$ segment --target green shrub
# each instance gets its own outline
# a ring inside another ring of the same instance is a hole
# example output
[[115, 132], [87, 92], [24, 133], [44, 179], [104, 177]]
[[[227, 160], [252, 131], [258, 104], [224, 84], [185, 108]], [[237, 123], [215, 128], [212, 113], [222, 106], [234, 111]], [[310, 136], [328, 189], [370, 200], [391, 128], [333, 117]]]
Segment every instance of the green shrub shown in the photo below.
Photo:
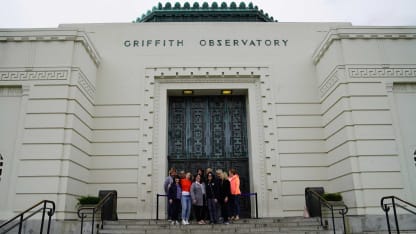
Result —
[[80, 205], [84, 205], [88, 204], [91, 205], [98, 204], [100, 200], [100, 198], [99, 197], [91, 196], [82, 196], [78, 198], [78, 204]]
[[341, 194], [339, 193], [324, 193], [323, 196], [324, 199], [328, 201], [342, 201], [342, 199], [343, 199]]

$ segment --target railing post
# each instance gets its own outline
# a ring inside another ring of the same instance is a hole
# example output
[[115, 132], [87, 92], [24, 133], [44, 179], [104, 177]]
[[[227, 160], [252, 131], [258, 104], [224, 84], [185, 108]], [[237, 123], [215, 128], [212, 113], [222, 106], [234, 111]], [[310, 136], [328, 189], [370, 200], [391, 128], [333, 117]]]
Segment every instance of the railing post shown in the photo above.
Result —
[[81, 216], [81, 223], [80, 234], [84, 233], [83, 232], [83, 225], [84, 217], [85, 217], [83, 213]]
[[335, 225], [335, 220], [333, 207], [332, 206], [330, 207], [331, 211], [332, 220], [333, 228], [333, 233], [336, 234]]
[[393, 196], [392, 200], [393, 210], [395, 221], [397, 234], [400, 234], [399, 226], [398, 221], [397, 215], [395, 201]]
[[256, 211], [256, 219], [258, 219], [258, 201], [257, 192], [255, 192], [254, 195], [255, 195], [255, 199]]
[[159, 220], [159, 195], [157, 192], [157, 200], [156, 215], [156, 220]]
[[95, 209], [93, 209], [92, 220], [92, 226], [91, 233], [94, 234], [94, 227], [95, 213]]
[[23, 217], [23, 214], [21, 214], [19, 224], [19, 232], [17, 233], [21, 234], [22, 232]]
[[[320, 209], [320, 216], [319, 214], [321, 226], [323, 227], [323, 223], [322, 210], [321, 199], [322, 198], [318, 197], [318, 201]], [[311, 193], [310, 191], [309, 193]]]
[[391, 197], [382, 197], [380, 201], [380, 204], [382, 209], [385, 213], [387, 225], [388, 231], [389, 234], [391, 234], [391, 229], [389, 217], [388, 213], [390, 209], [391, 208], [387, 205], [389, 204], [384, 204], [384, 200], [387, 199], [394, 199]]
[[45, 200], [43, 203], [43, 206], [42, 217], [41, 222], [40, 233], [43, 234], [44, 219], [45, 217], [46, 208], [46, 204], [47, 204]]
[[344, 211], [344, 207], [341, 211], [339, 211], [342, 216], [343, 222], [343, 228], [344, 232], [342, 233], [346, 234], [347, 231], [346, 230], [345, 214], [349, 211], [348, 210]]
[[50, 232], [51, 220], [51, 215], [52, 217], [51, 212], [48, 212], [48, 225], [47, 234], [51, 233]]

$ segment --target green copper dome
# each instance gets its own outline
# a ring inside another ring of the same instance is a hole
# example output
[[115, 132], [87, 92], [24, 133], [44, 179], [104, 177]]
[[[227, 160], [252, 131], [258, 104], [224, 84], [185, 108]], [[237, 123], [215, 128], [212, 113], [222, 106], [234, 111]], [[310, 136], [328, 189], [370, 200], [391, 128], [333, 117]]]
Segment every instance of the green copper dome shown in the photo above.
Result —
[[260, 10], [251, 3], [247, 4], [243, 2], [238, 3], [232, 1], [229, 6], [224, 1], [220, 4], [213, 2], [210, 6], [206, 1], [200, 5], [197, 1], [192, 4], [187, 2], [182, 5], [178, 2], [174, 4], [168, 2], [164, 4], [160, 3], [150, 11], [138, 18], [133, 22], [137, 23], [156, 22], [277, 22], [277, 20]]

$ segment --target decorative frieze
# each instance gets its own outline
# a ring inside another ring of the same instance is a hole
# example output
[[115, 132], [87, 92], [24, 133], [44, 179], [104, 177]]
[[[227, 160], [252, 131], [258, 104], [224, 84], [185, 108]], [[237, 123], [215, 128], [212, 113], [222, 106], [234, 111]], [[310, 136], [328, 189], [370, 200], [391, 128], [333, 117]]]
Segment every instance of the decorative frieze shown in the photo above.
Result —
[[[337, 66], [328, 76], [319, 87], [320, 95], [322, 97], [335, 85], [340, 81], [340, 76], [345, 73], [344, 72], [345, 67], [343, 66]], [[343, 75], [341, 76], [344, 77]], [[342, 73], [341, 72], [342, 69]]]
[[416, 68], [348, 68], [348, 71], [349, 77], [354, 78], [416, 78]]
[[93, 84], [80, 72], [79, 75], [78, 79], [78, 83], [84, 92], [92, 99], [94, 98], [96, 89], [95, 88]]
[[41, 80], [66, 80], [68, 77], [68, 71], [66, 70], [44, 70], [42, 71], [0, 71], [0, 81], [22, 81]]
[[324, 82], [319, 89], [321, 97], [325, 95], [329, 90], [330, 89], [339, 81], [339, 78], [335, 72], [331, 77]]

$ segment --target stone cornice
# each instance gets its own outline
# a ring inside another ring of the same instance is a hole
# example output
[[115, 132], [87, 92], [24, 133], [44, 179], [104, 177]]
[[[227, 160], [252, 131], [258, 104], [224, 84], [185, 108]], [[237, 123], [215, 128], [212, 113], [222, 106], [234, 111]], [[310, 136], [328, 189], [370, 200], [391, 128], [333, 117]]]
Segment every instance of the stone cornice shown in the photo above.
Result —
[[353, 40], [354, 39], [416, 39], [416, 27], [350, 27], [346, 28], [339, 28], [331, 29], [327, 34], [324, 39], [319, 46], [315, 51], [313, 55], [313, 61], [316, 65], [334, 41], [338, 40], [347, 39]]
[[100, 55], [89, 38], [87, 34], [83, 31], [74, 30], [56, 29], [2, 29], [0, 32], [0, 42], [25, 42], [48, 41], [69, 41], [80, 42], [84, 47], [96, 65], [98, 67], [101, 61]]

